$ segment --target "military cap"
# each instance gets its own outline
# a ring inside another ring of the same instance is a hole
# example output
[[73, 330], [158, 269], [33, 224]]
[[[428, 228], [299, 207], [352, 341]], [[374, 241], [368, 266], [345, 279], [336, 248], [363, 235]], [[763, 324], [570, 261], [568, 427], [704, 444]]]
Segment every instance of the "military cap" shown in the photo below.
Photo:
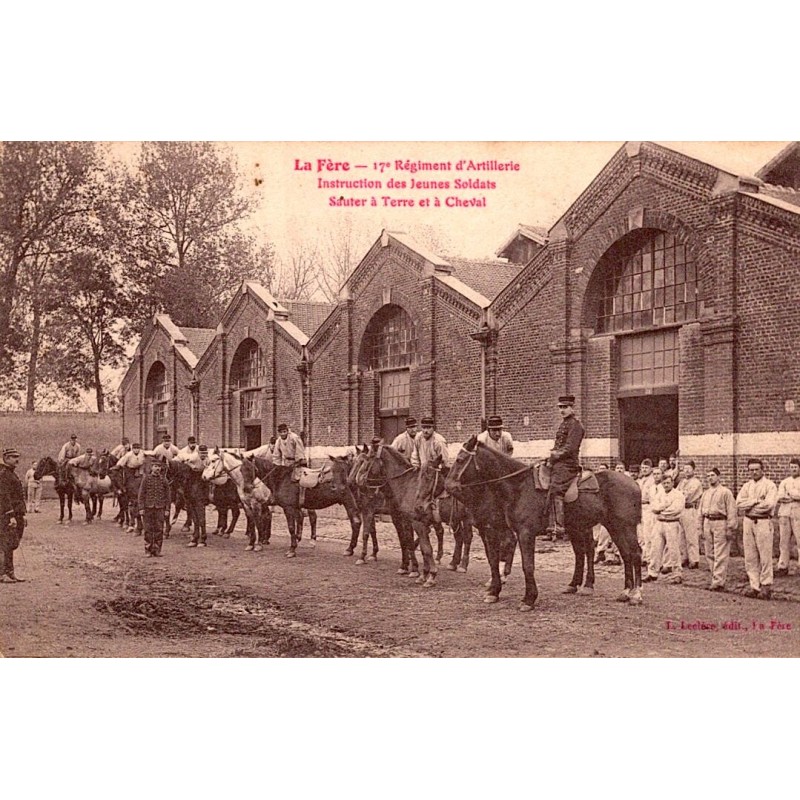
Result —
[[208, 449], [207, 445], [203, 444], [201, 444], [198, 449], [199, 449], [200, 452], [206, 452], [209, 450]]
[[285, 423], [280, 423], [277, 428], [278, 432], [286, 430], [288, 431], [288, 425]]
[[416, 418], [412, 417], [407, 417], [405, 421], [405, 424], [407, 427], [416, 426], [417, 422]]
[[575, 402], [575, 395], [562, 395], [564, 396], [559, 396], [558, 401], [558, 405], [568, 405], [572, 406]]
[[88, 454], [89, 453], [93, 453], [93, 448], [91, 447], [87, 447], [85, 452]]
[[496, 415], [489, 417], [487, 424], [488, 429], [501, 429], [503, 426], [503, 421], [501, 417]]
[[189, 436], [187, 440], [188, 444], [195, 444], [196, 442], [196, 438], [193, 436]]
[[132, 448], [135, 449], [141, 449], [141, 445], [139, 442], [135, 442], [132, 444]]
[[3, 458], [10, 457], [19, 457], [20, 455], [19, 451], [13, 447], [4, 448], [2, 454]]
[[434, 426], [435, 424], [434, 418], [430, 416], [427, 416], [422, 418], [421, 423], [422, 426]]

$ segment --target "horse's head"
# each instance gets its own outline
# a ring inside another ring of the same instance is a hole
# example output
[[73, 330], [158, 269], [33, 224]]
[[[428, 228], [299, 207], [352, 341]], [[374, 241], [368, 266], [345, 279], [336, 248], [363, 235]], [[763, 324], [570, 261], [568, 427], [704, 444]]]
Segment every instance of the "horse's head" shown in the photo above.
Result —
[[356, 478], [356, 482], [359, 487], [366, 488], [378, 489], [385, 485], [387, 478], [382, 456], [383, 456], [384, 446], [374, 438], [372, 444], [366, 449], [364, 462]]
[[42, 476], [48, 475], [57, 476], [58, 466], [55, 460], [49, 456], [45, 456], [39, 460], [34, 472], [34, 480], [41, 480]]
[[441, 466], [442, 457], [438, 456], [435, 460], [428, 462], [419, 470], [417, 490], [414, 503], [414, 513], [423, 519], [428, 515], [435, 499], [444, 491], [446, 473]]
[[369, 448], [365, 443], [363, 446], [355, 445], [355, 454], [352, 459], [347, 478], [347, 482], [349, 486], [354, 487], [361, 485], [358, 479], [366, 464]]
[[225, 470], [224, 463], [217, 448], [214, 451], [209, 453], [208, 463], [203, 470], [201, 476], [204, 481], [211, 482], [217, 485], [223, 485], [228, 481], [228, 476]]
[[104, 450], [96, 459], [93, 467], [98, 477], [105, 478], [108, 474], [111, 467], [116, 463], [116, 459], [111, 454]]
[[468, 441], [463, 444], [445, 481], [445, 490], [456, 496], [462, 491], [462, 485], [474, 482], [478, 479], [478, 471], [476, 459], [477, 436], [473, 435]]
[[348, 481], [352, 460], [352, 455], [346, 456], [329, 456], [331, 464], [332, 472], [331, 489], [335, 492], [344, 492], [348, 487]]

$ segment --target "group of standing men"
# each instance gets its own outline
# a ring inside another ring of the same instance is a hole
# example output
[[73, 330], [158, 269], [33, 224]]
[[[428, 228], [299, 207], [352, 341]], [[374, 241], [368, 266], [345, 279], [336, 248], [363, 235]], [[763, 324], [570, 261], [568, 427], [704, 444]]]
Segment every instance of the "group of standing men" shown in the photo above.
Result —
[[[745, 568], [749, 583], [746, 597], [771, 599], [774, 576], [788, 576], [791, 535], [800, 543], [800, 460], [794, 458], [789, 461], [789, 475], [778, 486], [766, 477], [762, 459], [750, 458], [747, 467], [750, 478], [741, 488], [736, 497], [721, 481], [719, 468], [713, 467], [706, 473], [707, 485], [705, 489], [694, 473], [696, 464], [690, 460], [683, 468], [683, 478], [676, 484], [674, 473], [664, 462], [654, 469], [649, 459], [643, 461], [637, 481], [642, 493], [642, 521], [639, 535], [648, 572], [643, 581], [656, 581], [663, 575], [668, 582], [681, 583], [683, 568], [699, 568], [701, 541], [711, 575], [710, 591], [725, 591], [731, 543], [737, 535], [739, 514], [743, 515], [743, 537]], [[780, 554], [777, 568], [773, 568], [773, 542], [772, 519], [776, 512], [780, 529]]]

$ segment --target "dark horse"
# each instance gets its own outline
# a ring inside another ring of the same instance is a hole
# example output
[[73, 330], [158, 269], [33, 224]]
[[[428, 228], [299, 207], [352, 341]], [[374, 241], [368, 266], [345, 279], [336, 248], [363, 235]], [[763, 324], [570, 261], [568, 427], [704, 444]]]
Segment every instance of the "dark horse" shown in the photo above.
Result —
[[415, 508], [418, 488], [419, 470], [415, 467], [398, 451], [390, 446], [373, 443], [365, 467], [361, 472], [358, 479], [362, 485], [380, 489], [391, 501], [400, 513], [410, 521], [418, 537], [423, 559], [423, 573], [416, 581], [428, 588], [436, 585], [438, 570], [429, 535], [430, 525], [416, 518]]
[[[363, 448], [356, 445], [356, 454], [350, 467], [347, 482], [353, 492], [361, 514], [363, 540], [362, 555], [356, 563], [363, 563], [369, 560], [375, 560], [378, 550], [377, 534], [375, 524], [375, 515], [381, 513], [389, 514], [396, 530], [401, 550], [401, 566], [397, 569], [398, 574], [413, 577], [419, 577], [419, 568], [415, 553], [414, 531], [410, 520], [400, 512], [391, 495], [384, 492], [382, 482], [372, 483], [366, 478], [369, 467], [369, 446], [364, 443]], [[351, 539], [350, 545], [344, 553], [348, 556], [353, 555], [358, 540]], [[369, 537], [373, 543], [372, 559], [367, 554]]]
[[301, 504], [300, 483], [293, 478], [294, 466], [278, 466], [257, 458], [254, 461], [260, 466], [259, 477], [271, 490], [275, 503], [283, 508], [286, 517], [290, 535], [290, 548], [286, 556], [295, 558], [297, 546], [302, 536], [303, 509], [307, 510], [312, 529], [311, 540], [316, 540], [316, 511], [337, 504], [344, 506], [351, 526], [351, 539], [357, 540], [362, 525], [358, 505], [352, 493], [346, 484], [342, 487], [341, 480], [334, 485], [333, 481], [322, 482], [312, 488], [305, 488]]
[[65, 465], [59, 466], [55, 460], [48, 455], [38, 461], [34, 474], [34, 479], [39, 480], [46, 475], [52, 475], [55, 479], [55, 489], [59, 499], [60, 511], [59, 524], [64, 523], [65, 503], [68, 511], [68, 522], [72, 521], [73, 500], [75, 493], [75, 488], [69, 477], [68, 471]]
[[167, 462], [167, 469], [166, 476], [171, 488], [171, 496], [173, 500], [180, 496], [184, 498], [185, 505], [187, 512], [187, 521], [192, 527], [192, 542], [206, 544], [207, 535], [205, 509], [208, 498], [208, 488], [202, 477], [202, 472], [194, 469], [187, 463], [172, 459]]
[[[535, 559], [534, 544], [536, 535], [544, 532], [548, 523], [548, 493], [536, 487], [532, 467], [485, 446], [474, 435], [463, 446], [446, 482], [446, 489], [479, 513], [488, 505], [502, 510], [506, 519], [518, 537], [526, 586], [525, 594], [519, 607], [519, 611], [532, 611], [538, 595], [534, 573]], [[636, 605], [641, 604], [641, 551], [637, 538], [636, 528], [641, 516], [641, 495], [638, 485], [625, 475], [610, 471], [602, 471], [595, 474], [600, 488], [599, 493], [581, 492], [577, 500], [565, 505], [565, 523], [575, 555], [575, 571], [566, 593], [576, 593], [583, 580], [583, 568], [587, 561], [587, 588], [593, 588], [593, 544], [592, 527], [599, 522], [606, 527], [619, 550], [624, 563], [625, 591], [616, 599]], [[485, 602], [497, 602], [501, 589], [499, 570], [499, 540], [490, 535], [487, 539], [487, 554], [492, 572], [492, 579]]]

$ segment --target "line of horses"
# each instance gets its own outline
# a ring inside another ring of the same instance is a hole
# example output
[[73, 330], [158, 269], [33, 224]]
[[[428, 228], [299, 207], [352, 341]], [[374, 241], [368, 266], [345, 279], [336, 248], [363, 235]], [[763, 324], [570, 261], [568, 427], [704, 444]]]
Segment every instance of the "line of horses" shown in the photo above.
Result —
[[[229, 538], [242, 510], [247, 517], [247, 551], [260, 551], [270, 540], [274, 507], [284, 510], [291, 542], [285, 556], [294, 558], [302, 535], [304, 515], [308, 515], [312, 541], [316, 539], [316, 511], [337, 504], [344, 506], [352, 531], [345, 555], [355, 555], [361, 537], [360, 565], [378, 557], [375, 515], [388, 514], [396, 530], [402, 555], [397, 573], [414, 577], [423, 587], [435, 587], [443, 549], [443, 521], [449, 525], [456, 543], [448, 569], [466, 573], [474, 527], [482, 539], [491, 573], [483, 601], [496, 603], [519, 545], [526, 588], [518, 610], [532, 611], [538, 594], [535, 578], [535, 537], [545, 532], [548, 521], [548, 496], [534, 478], [535, 468], [481, 444], [474, 435], [464, 444], [450, 470], [435, 462], [416, 469], [397, 449], [381, 444], [356, 446], [354, 455], [332, 456], [321, 470], [307, 470], [300, 476], [296, 467], [275, 465], [270, 458], [249, 457], [232, 450], [214, 449], [201, 472], [178, 460], [166, 461], [166, 474], [175, 516], [165, 515], [165, 537], [183, 508], [187, 514], [185, 529], [191, 530], [193, 541], [206, 542], [206, 506], [211, 501], [218, 511], [216, 534]], [[600, 491], [579, 493], [577, 499], [565, 506], [565, 527], [575, 554], [574, 572], [564, 593], [592, 592], [595, 579], [593, 525], [604, 524], [620, 552], [624, 566], [624, 589], [617, 600], [641, 605], [641, 553], [636, 527], [641, 518], [641, 497], [638, 485], [629, 476], [604, 470], [595, 474]], [[35, 476], [54, 475], [61, 508], [60, 524], [66, 511], [72, 520], [72, 498], [84, 503], [87, 523], [102, 516], [102, 497], [114, 493], [120, 505], [118, 521], [132, 531], [142, 531], [137, 505], [139, 485], [153, 458], [148, 454], [144, 469], [114, 468], [114, 457], [106, 454], [98, 458], [90, 472], [71, 465], [59, 465], [49, 456], [39, 460]], [[435, 529], [439, 545], [434, 553], [430, 532]], [[421, 551], [421, 570], [416, 550]]]

